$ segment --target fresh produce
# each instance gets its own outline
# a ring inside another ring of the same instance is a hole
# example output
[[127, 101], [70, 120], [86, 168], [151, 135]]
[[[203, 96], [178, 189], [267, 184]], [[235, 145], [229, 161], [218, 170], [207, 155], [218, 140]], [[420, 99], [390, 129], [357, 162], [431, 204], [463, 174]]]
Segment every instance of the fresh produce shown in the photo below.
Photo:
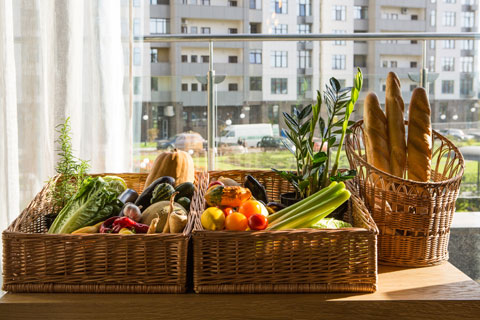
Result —
[[234, 180], [233, 179], [221, 176], [216, 180], [220, 182], [225, 186], [241, 186], [240, 183], [239, 183]]
[[223, 207], [222, 210], [224, 213], [225, 217], [228, 217], [228, 215], [232, 214], [234, 211], [232, 207]]
[[352, 227], [352, 225], [346, 222], [332, 218], [325, 218], [312, 225], [312, 228], [321, 229], [333, 229], [348, 228]]
[[202, 213], [201, 218], [201, 223], [203, 227], [207, 230], [215, 231], [216, 230], [223, 230], [223, 229], [225, 225], [225, 216], [222, 210], [218, 208], [214, 207], [209, 207]]
[[263, 230], [267, 228], [268, 224], [268, 222], [267, 217], [261, 214], [252, 214], [248, 219], [248, 226], [249, 226], [251, 230]]
[[112, 217], [103, 222], [100, 228], [100, 233], [119, 233], [120, 230], [125, 228], [136, 233], [145, 233], [149, 230], [149, 226], [144, 224], [138, 223], [127, 217], [120, 217]]
[[126, 189], [126, 185], [122, 178], [110, 176], [104, 177], [90, 177], [84, 180], [79, 189], [61, 210], [52, 225], [49, 229], [48, 233], [52, 234], [63, 233], [70, 233], [85, 226], [93, 225], [113, 215], [117, 215], [120, 211], [123, 204], [117, 197]]
[[[142, 214], [140, 222], [144, 224], [150, 225], [152, 220], [158, 217], [159, 219], [157, 226], [156, 233], [162, 233], [167, 221], [170, 210], [170, 201], [161, 201], [153, 204], [146, 209]], [[174, 203], [174, 210], [178, 211], [182, 211], [184, 215], [187, 215], [187, 211], [178, 203]]]
[[262, 214], [262, 204], [259, 202], [255, 200], [247, 200], [247, 201], [241, 204], [238, 210], [238, 212], [242, 213], [244, 215], [248, 218], [252, 215], [257, 214]]
[[72, 234], [91, 234], [98, 233], [103, 222], [100, 222], [92, 226], [83, 227], [72, 232]]
[[194, 182], [194, 165], [193, 160], [189, 153], [175, 149], [172, 152], [166, 151], [158, 155], [149, 174], [146, 179], [145, 186], [148, 186], [156, 179], [163, 176], [170, 176], [174, 178], [177, 186], [178, 185], [185, 182]]
[[183, 231], [186, 225], [188, 220], [186, 215], [182, 215], [177, 212], [172, 212], [169, 217], [169, 233], [179, 233]]
[[269, 214], [272, 214], [285, 208], [287, 207], [283, 204], [276, 202], [268, 202], [266, 206], [267, 209]]
[[134, 203], [137, 199], [139, 195], [138, 194], [135, 190], [131, 189], [126, 189], [118, 198], [121, 202], [125, 204], [130, 203]]
[[127, 228], [123, 228], [117, 233], [122, 234], [135, 234], [134, 232]]
[[123, 208], [119, 216], [124, 216], [128, 217], [133, 220], [137, 222], [139, 222], [141, 218], [141, 212], [140, 210], [135, 204], [131, 203], [127, 203]]
[[219, 185], [209, 188], [204, 198], [209, 206], [222, 206], [239, 207], [242, 203], [251, 198], [251, 193], [249, 189], [237, 186], [229, 187]]
[[264, 186], [257, 181], [253, 176], [249, 175], [247, 175], [245, 179], [244, 187], [249, 189], [250, 190], [253, 197], [257, 200], [264, 202], [265, 204], [268, 203], [268, 199], [266, 191]]
[[159, 221], [159, 217], [155, 218], [151, 221], [149, 228], [147, 232], [147, 234], [152, 234], [156, 233], [157, 225]]
[[168, 176], [164, 176], [159, 178], [154, 181], [146, 188], [144, 190], [135, 202], [136, 205], [140, 208], [142, 212], [150, 206], [152, 197], [153, 196], [153, 192], [158, 185], [163, 183], [167, 183], [172, 185], [173, 186], [175, 182], [173, 179], [173, 183], [171, 183], [173, 178]]
[[349, 191], [345, 189], [344, 182], [333, 183], [328, 187], [321, 190], [315, 194], [298, 202], [268, 217], [269, 225], [268, 229], [275, 230], [279, 230], [301, 228], [309, 228], [332, 212], [347, 200], [349, 199], [350, 195]]
[[248, 227], [248, 222], [247, 218], [244, 214], [237, 212], [233, 212], [226, 217], [225, 222], [225, 227], [227, 230], [234, 231], [245, 231]]
[[217, 185], [226, 186], [220, 181], [217, 180], [215, 181], [210, 182], [207, 188], [207, 190]]
[[174, 187], [167, 183], [160, 183], [160, 184], [156, 186], [152, 194], [152, 197], [150, 201], [151, 203], [152, 204], [156, 202], [162, 201], [170, 199], [171, 196], [175, 191]]
[[195, 187], [193, 183], [189, 182], [184, 182], [176, 187], [175, 190], [178, 193], [175, 199], [175, 201], [183, 197], [185, 197], [191, 200], [193, 196], [195, 191]]
[[182, 198], [179, 198], [176, 202], [181, 205], [188, 211], [190, 210], [190, 208], [191, 200], [189, 198], [185, 197], [180, 197]]

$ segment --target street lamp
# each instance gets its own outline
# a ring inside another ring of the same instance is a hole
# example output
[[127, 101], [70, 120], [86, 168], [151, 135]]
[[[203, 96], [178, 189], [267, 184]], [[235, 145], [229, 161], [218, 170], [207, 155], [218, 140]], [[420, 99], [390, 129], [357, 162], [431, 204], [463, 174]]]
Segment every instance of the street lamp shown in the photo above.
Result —
[[[145, 121], [148, 121], [149, 117], [148, 114], [144, 114], [146, 115], [143, 115], [142, 119]], [[147, 146], [148, 134], [148, 128], [146, 131], [146, 137], [144, 143], [145, 146]], [[147, 128], [147, 122], [145, 125], [145, 128]]]
[[453, 121], [454, 120], [458, 120], [458, 115], [456, 114], [452, 116]]

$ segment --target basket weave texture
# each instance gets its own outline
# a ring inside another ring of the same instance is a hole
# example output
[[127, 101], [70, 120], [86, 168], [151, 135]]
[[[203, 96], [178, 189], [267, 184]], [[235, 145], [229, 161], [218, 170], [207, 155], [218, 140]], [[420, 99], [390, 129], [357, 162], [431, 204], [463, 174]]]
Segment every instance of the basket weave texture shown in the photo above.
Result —
[[418, 182], [397, 177], [377, 169], [367, 162], [363, 147], [364, 143], [363, 122], [362, 119], [352, 126], [352, 133], [346, 137], [346, 152], [351, 168], [357, 170], [357, 182], [360, 196], [369, 209], [380, 231], [379, 238], [379, 264], [416, 267], [436, 265], [448, 260], [448, 243], [453, 215], [461, 181], [464, 170], [464, 160], [456, 146], [450, 140], [433, 130], [432, 177], [430, 182]]
[[[183, 233], [173, 234], [139, 234], [135, 235], [113, 234], [74, 235], [68, 234], [48, 234], [44, 216], [52, 212], [52, 205], [50, 197], [50, 184], [47, 184], [15, 221], [3, 233], [3, 290], [14, 292], [39, 292], [130, 293], [181, 293], [186, 291], [187, 277], [187, 256], [188, 244], [193, 224], [191, 216]], [[137, 173], [114, 174], [123, 178], [129, 187], [140, 193], [143, 189], [147, 174]], [[109, 174], [97, 174], [103, 176]]]
[[[200, 216], [205, 207], [204, 196], [209, 180], [208, 173], [199, 182], [199, 196], [192, 207], [192, 213], [196, 216], [193, 234], [194, 274], [194, 290], [198, 293], [255, 293], [278, 292], [297, 293], [304, 292], [372, 292], [376, 290], [377, 276], [377, 227], [360, 199], [352, 195], [347, 215], [355, 228], [318, 230], [306, 229], [275, 231], [247, 231], [243, 232], [225, 231], [206, 231], [201, 225]], [[210, 178], [227, 177], [242, 183], [248, 173], [265, 186], [270, 200], [278, 201], [281, 194], [292, 190], [290, 184], [271, 171], [210, 171]]]

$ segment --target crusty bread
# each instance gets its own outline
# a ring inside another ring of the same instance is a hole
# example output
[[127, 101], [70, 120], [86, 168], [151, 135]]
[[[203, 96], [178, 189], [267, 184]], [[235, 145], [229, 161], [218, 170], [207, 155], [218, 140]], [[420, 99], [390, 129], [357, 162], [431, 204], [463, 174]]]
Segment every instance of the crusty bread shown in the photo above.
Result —
[[426, 91], [422, 88], [416, 88], [412, 94], [411, 101], [409, 107], [408, 137], [407, 142], [407, 157], [408, 179], [423, 182], [429, 181], [431, 177], [432, 140], [432, 132], [430, 116], [431, 116], [431, 111]]
[[390, 149], [390, 173], [403, 179], [405, 171], [407, 158], [407, 153], [404, 118], [404, 102], [401, 95], [401, 89], [400, 82], [397, 76], [394, 72], [389, 72], [386, 82], [386, 91], [385, 106], [387, 123], [388, 141]]
[[376, 168], [389, 173], [389, 161], [390, 156], [389, 149], [387, 131], [387, 121], [384, 113], [381, 109], [378, 99], [375, 93], [371, 92], [366, 96], [364, 103], [364, 134], [365, 150], [368, 162]]

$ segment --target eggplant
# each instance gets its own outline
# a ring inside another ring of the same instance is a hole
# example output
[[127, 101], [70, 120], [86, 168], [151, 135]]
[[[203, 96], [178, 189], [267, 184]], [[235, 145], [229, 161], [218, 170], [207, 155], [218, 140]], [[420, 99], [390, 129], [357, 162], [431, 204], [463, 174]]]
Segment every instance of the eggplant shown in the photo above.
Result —
[[247, 175], [245, 179], [244, 186], [246, 188], [247, 188], [251, 191], [252, 195], [255, 199], [263, 202], [264, 203], [268, 203], [268, 199], [266, 191], [263, 185], [256, 180], [253, 176], [249, 175]]
[[125, 204], [129, 202], [134, 203], [137, 199], [139, 195], [138, 194], [135, 190], [131, 189], [126, 189], [123, 193], [118, 196], [118, 199], [124, 204]]
[[159, 178], [154, 181], [146, 188], [144, 190], [140, 195], [135, 202], [135, 204], [139, 207], [142, 212], [151, 204], [151, 200], [153, 195], [153, 192], [158, 185], [162, 183], [166, 183], [172, 185], [173, 187], [175, 183], [175, 179], [169, 176], [164, 176]]
[[287, 207], [287, 206], [281, 203], [275, 202], [269, 202], [266, 206], [269, 211], [269, 213], [274, 213], [279, 211]]

